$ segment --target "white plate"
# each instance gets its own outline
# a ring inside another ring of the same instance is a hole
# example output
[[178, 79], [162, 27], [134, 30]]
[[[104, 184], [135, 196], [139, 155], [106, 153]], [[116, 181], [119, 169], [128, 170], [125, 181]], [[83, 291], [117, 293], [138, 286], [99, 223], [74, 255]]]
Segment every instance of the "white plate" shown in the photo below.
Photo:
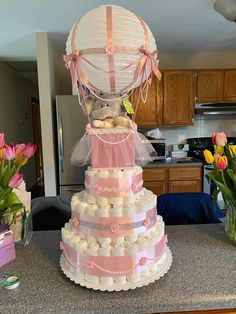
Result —
[[126, 282], [124, 285], [115, 283], [109, 286], [105, 286], [101, 284], [96, 284], [90, 283], [84, 280], [78, 280], [72, 273], [68, 271], [67, 267], [65, 265], [65, 260], [62, 254], [60, 260], [60, 265], [63, 272], [69, 279], [82, 286], [84, 286], [90, 289], [98, 290], [103, 291], [119, 291], [133, 289], [147, 285], [161, 278], [169, 269], [172, 263], [172, 254], [169, 248], [167, 246], [165, 253], [166, 253], [161, 265], [158, 265], [158, 270], [154, 272], [151, 272], [149, 276], [146, 277], [135, 283]]

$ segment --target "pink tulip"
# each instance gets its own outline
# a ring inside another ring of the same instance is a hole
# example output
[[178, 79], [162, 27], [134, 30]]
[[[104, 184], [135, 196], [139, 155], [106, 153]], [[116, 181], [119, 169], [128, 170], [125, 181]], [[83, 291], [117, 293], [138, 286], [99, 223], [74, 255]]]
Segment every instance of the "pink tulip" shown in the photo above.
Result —
[[9, 187], [14, 188], [15, 188], [19, 187], [23, 180], [23, 174], [21, 173], [16, 173], [16, 174], [12, 176], [9, 182]]
[[34, 144], [33, 144], [30, 143], [26, 144], [22, 151], [22, 155], [27, 158], [29, 158], [33, 156], [36, 150], [37, 146]]
[[5, 142], [4, 133], [0, 133], [0, 148], [2, 148], [5, 144]]
[[227, 138], [224, 132], [219, 132], [221, 133], [216, 133], [215, 138], [215, 144], [218, 146], [225, 146], [227, 143]]
[[15, 148], [13, 144], [12, 144], [4, 148], [3, 149], [3, 158], [7, 160], [11, 160], [15, 158]]

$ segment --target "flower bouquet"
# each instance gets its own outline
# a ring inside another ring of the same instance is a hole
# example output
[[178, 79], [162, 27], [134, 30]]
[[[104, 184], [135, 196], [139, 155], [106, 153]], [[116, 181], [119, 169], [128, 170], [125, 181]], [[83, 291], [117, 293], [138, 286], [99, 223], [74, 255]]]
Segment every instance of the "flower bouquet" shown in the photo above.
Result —
[[36, 145], [30, 143], [28, 144], [19, 144], [15, 146], [13, 144], [9, 145], [6, 145], [3, 133], [0, 133], [0, 225], [4, 224], [7, 220], [11, 226], [16, 220], [16, 214], [23, 209], [24, 211], [24, 206], [14, 190], [20, 186], [23, 181], [23, 175], [20, 171], [21, 167], [27, 163], [28, 159], [32, 157], [36, 150]]
[[206, 175], [208, 180], [213, 180], [217, 188], [213, 195], [215, 202], [219, 193], [221, 192], [225, 204], [227, 208], [227, 212], [225, 220], [225, 229], [226, 233], [231, 241], [236, 245], [236, 145], [231, 145], [227, 144], [227, 138], [223, 131], [220, 133], [213, 133], [212, 138], [212, 143], [214, 146], [214, 155], [208, 150], [204, 150], [204, 156], [207, 163], [214, 166], [213, 170]]

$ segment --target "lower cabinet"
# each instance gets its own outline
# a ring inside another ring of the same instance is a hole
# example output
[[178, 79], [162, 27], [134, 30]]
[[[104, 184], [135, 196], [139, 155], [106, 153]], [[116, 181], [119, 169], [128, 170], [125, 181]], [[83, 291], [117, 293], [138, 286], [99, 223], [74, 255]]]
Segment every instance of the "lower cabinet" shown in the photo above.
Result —
[[169, 168], [147, 168], [143, 169], [143, 173], [144, 187], [150, 190], [158, 196], [165, 193], [190, 192], [202, 192], [202, 167], [171, 167]]
[[149, 190], [151, 190], [154, 194], [158, 195], [158, 196], [162, 194], [167, 193], [168, 187], [167, 179], [168, 177], [167, 169], [165, 168], [145, 168], [147, 169], [143, 169], [143, 175], [144, 187]]
[[170, 181], [169, 184], [169, 191], [170, 193], [187, 192], [201, 192], [201, 186], [199, 181], [194, 181], [196, 180], [190, 181], [184, 181], [178, 180], [180, 181]]
[[148, 181], [150, 182], [145, 182], [144, 187], [149, 190], [151, 190], [154, 194], [158, 195], [158, 196], [162, 194], [167, 193], [167, 189], [165, 183], [166, 182], [156, 181]]

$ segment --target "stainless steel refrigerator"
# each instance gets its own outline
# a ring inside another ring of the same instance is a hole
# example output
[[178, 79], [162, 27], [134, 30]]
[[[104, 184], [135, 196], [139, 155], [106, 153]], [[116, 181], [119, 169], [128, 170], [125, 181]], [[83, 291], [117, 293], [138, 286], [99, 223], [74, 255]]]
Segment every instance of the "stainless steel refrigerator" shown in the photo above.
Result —
[[85, 127], [87, 122], [84, 114], [80, 105], [79, 105], [77, 96], [65, 95], [56, 96], [56, 125], [57, 147], [58, 175], [57, 173], [58, 180], [58, 184], [59, 194], [66, 197], [70, 198], [74, 193], [80, 191], [84, 189], [84, 174], [87, 166], [83, 167], [79, 167], [71, 165], [70, 160], [71, 153], [74, 146], [80, 138], [84, 135], [85, 131]]

